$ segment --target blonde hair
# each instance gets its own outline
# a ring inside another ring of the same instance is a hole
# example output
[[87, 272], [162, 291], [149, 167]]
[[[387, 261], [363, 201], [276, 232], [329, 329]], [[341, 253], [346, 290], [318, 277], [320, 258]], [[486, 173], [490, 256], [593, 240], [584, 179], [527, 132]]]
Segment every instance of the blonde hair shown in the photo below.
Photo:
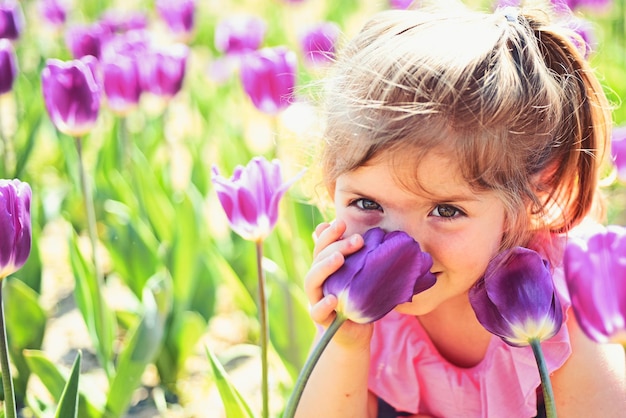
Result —
[[474, 11], [400, 10], [382, 12], [373, 17], [339, 55], [325, 90], [327, 121], [322, 157], [322, 170], [327, 187], [332, 195], [337, 177], [360, 166], [382, 152], [393, 151], [400, 158], [413, 158], [416, 163], [429, 150], [443, 151], [459, 163], [464, 178], [478, 191], [492, 190], [500, 194], [507, 209], [508, 232], [503, 240], [503, 247], [527, 244], [536, 230], [565, 233], [586, 216], [594, 204], [601, 162], [609, 139], [610, 110], [601, 86], [574, 42], [575, 34], [562, 27], [549, 25], [546, 15], [518, 14], [518, 8], [488, 14]]

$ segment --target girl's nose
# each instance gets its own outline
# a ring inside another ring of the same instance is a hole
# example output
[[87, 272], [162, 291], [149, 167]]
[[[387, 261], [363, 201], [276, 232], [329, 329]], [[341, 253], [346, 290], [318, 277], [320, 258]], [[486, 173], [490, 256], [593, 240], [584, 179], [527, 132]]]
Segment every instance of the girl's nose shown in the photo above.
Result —
[[423, 251], [427, 251], [426, 247], [428, 243], [427, 231], [426, 226], [421, 224], [413, 219], [409, 220], [404, 217], [387, 217], [379, 226], [386, 232], [390, 232], [398, 230], [402, 231], [406, 233], [419, 243]]

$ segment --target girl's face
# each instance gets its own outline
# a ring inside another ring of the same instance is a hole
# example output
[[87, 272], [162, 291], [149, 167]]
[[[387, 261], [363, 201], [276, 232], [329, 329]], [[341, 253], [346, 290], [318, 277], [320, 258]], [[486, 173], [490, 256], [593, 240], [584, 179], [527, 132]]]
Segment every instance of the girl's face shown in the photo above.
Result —
[[[441, 154], [429, 152], [416, 167], [408, 164], [391, 167], [392, 159], [384, 154], [353, 171], [340, 175], [337, 180], [335, 190], [336, 217], [347, 224], [346, 236], [356, 233], [362, 234], [370, 228], [380, 227], [386, 231], [401, 230], [412, 236], [433, 259], [432, 271], [437, 277], [437, 282], [433, 287], [413, 297], [412, 301], [398, 306], [396, 311], [413, 315], [424, 315], [445, 304], [449, 306], [466, 306], [468, 302], [467, 291], [482, 276], [489, 261], [498, 252], [505, 227], [505, 207], [495, 192], [475, 193], [461, 176], [458, 164]], [[423, 190], [414, 187], [412, 191], [397, 182], [397, 178], [409, 179], [416, 177]]]

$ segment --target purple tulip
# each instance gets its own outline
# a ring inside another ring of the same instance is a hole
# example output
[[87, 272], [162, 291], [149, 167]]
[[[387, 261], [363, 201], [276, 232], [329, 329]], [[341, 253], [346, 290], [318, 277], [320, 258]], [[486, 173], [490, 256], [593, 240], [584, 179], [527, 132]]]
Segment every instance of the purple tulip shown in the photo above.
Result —
[[214, 41], [216, 49], [224, 54], [231, 55], [237, 55], [257, 50], [263, 42], [267, 28], [265, 21], [260, 17], [249, 15], [237, 15], [221, 20], [216, 26], [214, 36]]
[[333, 60], [336, 52], [335, 46], [340, 33], [340, 29], [338, 25], [332, 22], [323, 22], [313, 27], [304, 34], [299, 41], [305, 58], [305, 62], [313, 66], [321, 65], [329, 62]]
[[62, 2], [58, 0], [39, 0], [38, 5], [38, 9], [40, 14], [44, 20], [51, 24], [55, 26], [59, 26], [63, 25], [66, 21], [67, 15], [67, 6]]
[[288, 107], [293, 100], [293, 91], [295, 86], [297, 58], [295, 53], [284, 47], [266, 48], [252, 52], [244, 56], [241, 63], [240, 74], [241, 80], [244, 90], [250, 98], [257, 109], [265, 113], [272, 115], [276, 114]]
[[100, 58], [102, 45], [111, 34], [105, 27], [98, 23], [86, 25], [76, 25], [71, 27], [67, 30], [65, 39], [66, 44], [74, 59], [78, 59], [88, 55]]
[[611, 151], [617, 171], [617, 175], [622, 181], [626, 181], [626, 124], [625, 126], [617, 127], [613, 129], [611, 145]]
[[172, 32], [178, 35], [188, 37], [193, 30], [194, 26], [195, 12], [195, 0], [179, 0], [175, 1], [169, 0], [156, 0], [156, 10]]
[[396, 9], [407, 9], [416, 1], [414, 0], [389, 0], [389, 4], [391, 8]]
[[124, 13], [117, 10], [107, 10], [101, 17], [99, 21], [100, 25], [107, 31], [113, 34], [118, 33], [124, 33], [136, 30], [143, 30], [147, 28], [148, 22], [147, 16], [141, 12]]
[[103, 87], [109, 108], [113, 110], [116, 114], [126, 114], [137, 106], [140, 100], [142, 90], [140, 84], [139, 72], [136, 60], [119, 54], [116, 60], [106, 61], [101, 64], [103, 83]]
[[337, 314], [354, 322], [363, 324], [373, 322], [381, 318], [401, 303], [410, 302], [413, 296], [435, 285], [436, 277], [429, 271], [433, 263], [430, 254], [421, 251], [419, 244], [407, 234], [401, 231], [386, 233], [380, 228], [369, 229], [363, 236], [365, 245], [359, 251], [347, 257], [342, 267], [329, 277], [323, 284], [324, 295], [334, 294], [338, 299]]
[[86, 134], [93, 128], [97, 120], [100, 106], [100, 89], [89, 63], [82, 60], [74, 60], [65, 62], [54, 59], [49, 59], [42, 73], [42, 90], [47, 111], [52, 121], [59, 131], [69, 135], [78, 137]]
[[261, 241], [267, 237], [274, 227], [278, 218], [279, 203], [286, 190], [300, 177], [297, 176], [289, 181], [283, 182], [280, 162], [276, 160], [269, 162], [264, 157], [254, 157], [246, 167], [237, 166], [231, 178], [227, 179], [221, 176], [217, 167], [212, 168], [212, 181], [216, 190], [218, 198], [227, 215], [231, 228], [244, 239], [257, 242]]
[[586, 8], [592, 10], [598, 11], [602, 11], [608, 9], [612, 5], [613, 1], [611, 0], [552, 0], [552, 2], [557, 8], [560, 6], [565, 5], [571, 10], [575, 10], [581, 8]]
[[24, 15], [20, 3], [10, 0], [0, 2], [0, 38], [15, 40], [18, 39], [23, 31], [24, 25]]
[[165, 49], [151, 49], [146, 51], [139, 66], [140, 81], [142, 90], [167, 99], [173, 97], [181, 90], [185, 74], [189, 48], [183, 44], [177, 44]]
[[0, 95], [7, 93], [12, 90], [13, 84], [18, 72], [17, 60], [13, 46], [9, 40], [5, 39], [0, 39]]
[[518, 347], [528, 345], [533, 341], [542, 341], [551, 338], [560, 330], [563, 320], [563, 314], [559, 298], [557, 296], [549, 265], [537, 252], [521, 247], [516, 247], [500, 253], [492, 260], [485, 271], [484, 280], [479, 281], [469, 292], [469, 299], [479, 321], [487, 330], [503, 339], [507, 344]]
[[20, 269], [28, 259], [31, 249], [31, 222], [30, 211], [32, 191], [29, 185], [17, 179], [10, 180], [0, 179], [0, 280]]
[[566, 247], [564, 261], [566, 280], [571, 298], [573, 310], [577, 320], [582, 329], [588, 337], [598, 342], [603, 342], [623, 338], [626, 331], [626, 228], [612, 225], [585, 238], [571, 238]]

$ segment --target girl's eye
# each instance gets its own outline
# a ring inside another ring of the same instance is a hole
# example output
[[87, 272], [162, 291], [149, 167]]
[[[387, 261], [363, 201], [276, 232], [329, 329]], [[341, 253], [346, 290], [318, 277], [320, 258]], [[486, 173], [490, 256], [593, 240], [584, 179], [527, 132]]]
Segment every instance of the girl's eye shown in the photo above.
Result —
[[382, 207], [377, 203], [375, 201], [364, 198], [360, 198], [351, 202], [350, 205], [356, 206], [358, 208], [365, 211], [382, 211]]
[[455, 207], [450, 205], [437, 205], [431, 213], [431, 216], [439, 217], [444, 218], [453, 218], [464, 215], [462, 211]]

